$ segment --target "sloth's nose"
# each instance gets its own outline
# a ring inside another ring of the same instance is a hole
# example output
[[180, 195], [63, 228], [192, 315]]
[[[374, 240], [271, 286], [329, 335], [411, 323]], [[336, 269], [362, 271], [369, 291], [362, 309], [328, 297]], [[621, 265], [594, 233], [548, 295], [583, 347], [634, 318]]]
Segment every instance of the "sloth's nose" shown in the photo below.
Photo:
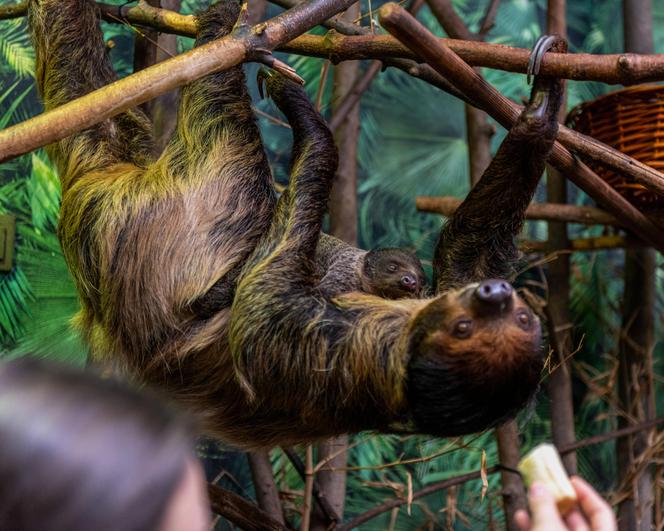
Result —
[[417, 287], [417, 280], [414, 276], [410, 275], [405, 275], [401, 278], [401, 282], [403, 286], [409, 290], [414, 291]]
[[507, 281], [500, 279], [490, 279], [481, 282], [475, 290], [474, 295], [475, 300], [479, 303], [479, 309], [484, 313], [492, 313], [496, 312], [501, 313], [510, 309], [513, 304], [512, 296], [513, 292], [513, 288]]

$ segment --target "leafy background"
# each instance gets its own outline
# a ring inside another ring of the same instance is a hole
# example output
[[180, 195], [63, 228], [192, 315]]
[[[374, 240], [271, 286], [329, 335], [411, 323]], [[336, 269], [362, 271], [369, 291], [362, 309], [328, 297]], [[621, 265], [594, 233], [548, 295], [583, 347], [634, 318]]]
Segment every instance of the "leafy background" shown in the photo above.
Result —
[[[463, 104], [451, 97], [398, 71], [388, 70], [380, 75], [362, 99], [358, 166], [360, 175], [358, 220], [361, 245], [367, 248], [381, 245], [414, 247], [425, 264], [430, 264], [432, 247], [442, 219], [415, 211], [416, 195], [466, 195], [469, 181]], [[0, 166], [0, 212], [17, 215], [17, 245], [15, 267], [9, 274], [0, 274], [0, 356], [11, 357], [31, 352], [83, 365], [86, 351], [68, 325], [79, 304], [56, 238], [59, 198], [58, 176], [41, 150]], [[578, 439], [615, 428], [610, 375], [614, 366], [622, 286], [623, 255], [622, 251], [575, 254], [572, 258], [572, 309], [575, 337], [580, 349], [575, 358], [574, 396]], [[363, 434], [353, 437], [347, 493], [347, 516], [358, 514], [406, 489], [409, 477], [415, 491], [427, 484], [479, 468], [482, 451], [486, 451], [489, 465], [498, 461], [492, 434], [486, 433], [459, 441]], [[487, 496], [482, 500], [479, 480], [455, 490], [444, 491], [416, 501], [411, 508], [384, 515], [363, 525], [361, 529], [399, 529], [501, 526], [499, 478], [492, 476]], [[23, 19], [0, 22], [0, 129], [42, 112], [33, 80], [34, 56]], [[610, 53], [622, 51], [622, 29], [615, 14], [621, 11], [620, 0], [581, 0], [567, 3], [571, 51]], [[503, 0], [489, 41], [529, 48], [540, 34], [545, 20], [546, 0]], [[201, 451], [208, 456], [209, 473], [218, 476], [222, 484], [250, 497], [254, 494], [243, 455], [213, 443], [201, 443]], [[610, 442], [579, 452], [579, 472], [606, 493], [616, 486], [614, 443]], [[259, 121], [276, 180], [286, 182], [286, 166], [290, 149], [289, 130], [261, 117]], [[551, 437], [546, 393], [542, 390], [535, 406], [520, 416], [524, 448]], [[104, 24], [105, 37], [116, 42], [111, 55], [121, 76], [131, 72], [133, 31], [125, 26]], [[293, 508], [303, 486], [280, 452], [273, 452], [274, 468], [279, 486]], [[504, 94], [518, 101], [529, 94], [525, 76], [488, 70], [484, 76]], [[291, 56], [286, 58], [305, 79], [312, 98], [318, 89], [323, 60]], [[570, 82], [568, 104], [569, 108], [616, 88], [592, 82]], [[471, 29], [477, 29], [486, 1], [459, 0], [453, 3]], [[664, 347], [662, 341], [662, 262], [658, 267], [656, 374], [660, 374]], [[664, 0], [653, 1], [656, 51], [664, 52]], [[436, 33], [444, 34], [425, 7], [417, 17]], [[546, 237], [546, 226], [541, 223], [528, 223], [528, 237]], [[598, 229], [571, 225], [570, 236], [595, 235]], [[192, 12], [208, 3], [203, 0], [183, 0], [183, 12]], [[570, 201], [579, 204], [590, 203], [582, 193], [570, 186]], [[255, 101], [261, 111], [279, 116], [270, 102]], [[407, 458], [423, 458], [418, 463], [386, 467], [381, 466]], [[326, 113], [331, 92], [328, 80], [321, 109]], [[659, 412], [662, 408], [661, 378], [657, 378]], [[181, 51], [193, 45], [190, 39], [179, 39]], [[494, 149], [505, 134], [498, 125]], [[255, 67], [248, 65], [250, 81]], [[373, 10], [383, 2], [373, 2]]]

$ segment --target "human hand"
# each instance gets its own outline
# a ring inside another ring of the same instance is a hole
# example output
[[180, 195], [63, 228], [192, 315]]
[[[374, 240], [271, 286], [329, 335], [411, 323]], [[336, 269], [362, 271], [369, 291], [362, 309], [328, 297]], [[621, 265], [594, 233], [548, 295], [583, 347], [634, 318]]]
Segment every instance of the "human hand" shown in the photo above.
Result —
[[617, 527], [615, 516], [611, 508], [588, 483], [576, 476], [570, 478], [577, 495], [579, 507], [574, 509], [563, 517], [558, 511], [554, 497], [542, 483], [536, 482], [531, 485], [529, 492], [529, 503], [532, 514], [532, 519], [525, 510], [519, 510], [515, 515], [515, 522], [521, 531], [615, 531]]

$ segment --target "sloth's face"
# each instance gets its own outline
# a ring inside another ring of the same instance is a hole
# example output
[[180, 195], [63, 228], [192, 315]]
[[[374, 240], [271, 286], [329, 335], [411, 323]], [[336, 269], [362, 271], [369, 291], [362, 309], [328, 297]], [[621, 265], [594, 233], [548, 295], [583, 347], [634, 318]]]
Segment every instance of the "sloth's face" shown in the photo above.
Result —
[[425, 307], [416, 318], [411, 332], [410, 361], [408, 368], [408, 402], [418, 431], [443, 436], [452, 436], [475, 432], [502, 423], [524, 407], [537, 389], [543, 364], [540, 321], [507, 281], [500, 280], [487, 280], [442, 295]]
[[364, 271], [370, 284], [369, 289], [374, 294], [388, 299], [411, 298], [420, 297], [426, 285], [426, 277], [419, 260], [415, 254], [396, 248], [380, 248], [367, 252], [364, 261]]

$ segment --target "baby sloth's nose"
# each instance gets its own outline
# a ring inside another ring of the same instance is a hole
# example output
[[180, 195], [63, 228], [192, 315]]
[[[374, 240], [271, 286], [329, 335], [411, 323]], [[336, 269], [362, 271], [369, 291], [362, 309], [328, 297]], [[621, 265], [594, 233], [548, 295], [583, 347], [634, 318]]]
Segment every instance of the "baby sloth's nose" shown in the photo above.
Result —
[[474, 292], [474, 298], [479, 304], [477, 305], [479, 310], [486, 314], [499, 313], [510, 310], [513, 304], [512, 296], [513, 290], [512, 286], [507, 281], [500, 279], [490, 279], [481, 282]]
[[401, 281], [402, 285], [407, 289], [411, 291], [414, 291], [417, 287], [417, 279], [412, 275], [406, 275], [402, 276]]

